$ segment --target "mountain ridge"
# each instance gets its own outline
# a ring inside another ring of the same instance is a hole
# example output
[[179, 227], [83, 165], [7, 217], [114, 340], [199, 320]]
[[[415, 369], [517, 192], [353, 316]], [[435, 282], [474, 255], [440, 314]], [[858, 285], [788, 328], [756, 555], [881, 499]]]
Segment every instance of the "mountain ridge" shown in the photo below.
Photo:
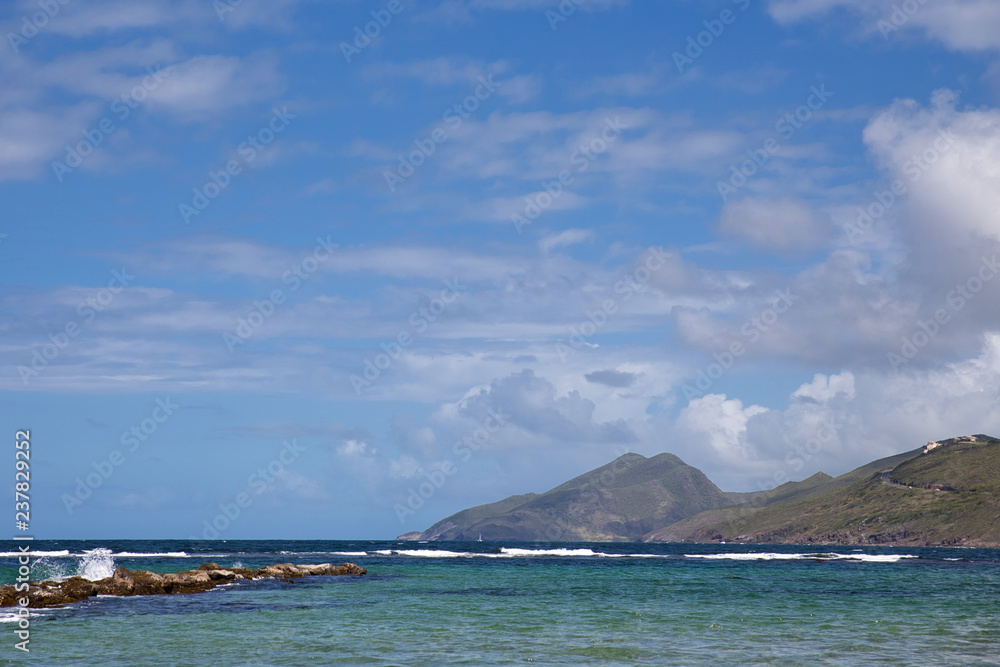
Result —
[[436, 523], [425, 531], [399, 536], [404, 539], [437, 540], [473, 540], [481, 536], [487, 540], [552, 541], [636, 541], [659, 525], [675, 522], [704, 510], [730, 505], [731, 501], [699, 470], [688, 465], [675, 455], [664, 453], [649, 458], [633, 453], [628, 453], [603, 466], [582, 474], [541, 494], [524, 494], [463, 510]]
[[542, 493], [523, 494], [462, 510], [423, 530], [400, 535], [397, 540], [424, 540], [603, 541], [794, 543], [1000, 546], [1000, 440], [983, 434], [952, 438], [876, 460], [835, 477], [821, 473], [762, 492], [723, 492], [701, 471], [668, 452], [647, 457], [631, 452]]

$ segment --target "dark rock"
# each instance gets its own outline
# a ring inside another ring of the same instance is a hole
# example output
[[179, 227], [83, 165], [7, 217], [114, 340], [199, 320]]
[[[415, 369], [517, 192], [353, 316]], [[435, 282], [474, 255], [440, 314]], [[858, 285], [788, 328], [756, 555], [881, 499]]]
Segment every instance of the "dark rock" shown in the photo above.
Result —
[[133, 595], [153, 595], [166, 593], [164, 576], [150, 571], [140, 570], [131, 572], [134, 583]]
[[66, 580], [61, 583], [61, 588], [64, 594], [76, 600], [84, 599], [92, 596], [98, 594], [98, 587], [96, 583], [81, 577], [75, 576]]
[[214, 563], [202, 564], [198, 569], [163, 575], [144, 570], [129, 570], [123, 567], [116, 568], [113, 576], [97, 581], [91, 581], [78, 577], [72, 577], [60, 582], [52, 581], [33, 582], [27, 591], [19, 592], [12, 585], [0, 586], [0, 607], [16, 606], [20, 598], [28, 597], [30, 607], [52, 607], [82, 600], [99, 594], [124, 596], [137, 595], [186, 594], [202, 592], [226, 582], [245, 579], [276, 578], [288, 580], [308, 576], [363, 575], [367, 573], [365, 569], [350, 563], [334, 565], [328, 563], [313, 565], [276, 564], [256, 570], [245, 568], [224, 569]]

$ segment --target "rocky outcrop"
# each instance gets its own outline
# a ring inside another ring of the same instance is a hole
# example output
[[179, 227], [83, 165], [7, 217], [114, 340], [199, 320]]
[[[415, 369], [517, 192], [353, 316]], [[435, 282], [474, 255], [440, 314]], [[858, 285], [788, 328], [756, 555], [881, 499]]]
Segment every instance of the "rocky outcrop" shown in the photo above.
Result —
[[422, 535], [421, 531], [411, 531], [400, 535], [397, 537], [397, 541], [417, 541], [422, 539]]
[[62, 581], [45, 581], [31, 583], [27, 591], [17, 591], [13, 585], [0, 586], [0, 608], [18, 605], [20, 599], [26, 597], [29, 601], [28, 606], [33, 608], [58, 606], [82, 600], [97, 595], [131, 596], [136, 595], [185, 594], [203, 592], [230, 581], [269, 578], [290, 579], [311, 576], [363, 575], [367, 573], [365, 569], [353, 563], [333, 564], [297, 565], [289, 563], [271, 565], [255, 570], [248, 568], [223, 568], [214, 563], [206, 563], [197, 569], [175, 573], [160, 574], [144, 570], [131, 570], [118, 566], [111, 577], [96, 581], [92, 581], [79, 577], [72, 577]]

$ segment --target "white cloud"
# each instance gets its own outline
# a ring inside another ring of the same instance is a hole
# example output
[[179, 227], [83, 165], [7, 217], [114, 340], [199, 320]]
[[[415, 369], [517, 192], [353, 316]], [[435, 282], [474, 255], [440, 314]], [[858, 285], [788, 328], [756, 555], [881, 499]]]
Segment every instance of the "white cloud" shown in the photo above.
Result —
[[557, 248], [569, 246], [593, 239], [594, 235], [593, 230], [581, 229], [569, 229], [562, 232], [544, 237], [539, 242], [539, 247], [542, 252], [546, 254]]
[[52, 159], [64, 159], [65, 147], [78, 141], [81, 128], [85, 128], [97, 109], [97, 105], [85, 104], [63, 110], [40, 112], [23, 109], [4, 109], [0, 115], [0, 181], [11, 179], [20, 180], [36, 178], [46, 173], [46, 164]]
[[722, 235], [740, 238], [757, 248], [782, 253], [812, 250], [824, 244], [830, 237], [830, 222], [816, 213], [805, 203], [791, 198], [771, 199], [748, 197], [740, 200], [727, 202], [722, 209], [718, 230]]
[[[138, 2], [127, 0], [92, 0], [88, 2], [67, 2], [59, 0], [59, 10], [44, 28], [43, 32], [80, 39], [95, 36], [106, 36], [117, 33], [170, 29], [180, 27], [205, 26], [215, 30], [222, 25], [237, 29], [252, 26], [272, 29], [289, 27], [291, 15], [300, 0], [242, 0], [238, 3], [221, 2], [217, 3], [194, 0], [145, 0]], [[37, 0], [18, 0], [14, 14], [30, 16], [40, 10]], [[21, 25], [12, 24], [12, 29], [17, 30]]]
[[801, 386], [792, 394], [792, 399], [807, 399], [822, 403], [842, 394], [850, 399], [856, 398], [854, 375], [850, 371], [839, 374], [830, 375], [816, 374], [812, 382]]
[[[943, 2], [924, 0], [902, 3], [895, 0], [769, 0], [769, 11], [772, 17], [780, 23], [788, 24], [821, 17], [837, 9], [847, 9], [862, 22], [858, 29], [874, 37], [892, 39], [901, 31], [916, 30], [954, 50], [972, 51], [1000, 49], [1000, 6], [992, 0], [950, 0]], [[916, 8], [908, 12], [901, 6]]]
[[508, 423], [497, 440], [510, 446], [521, 447], [530, 445], [553, 446], [623, 443], [636, 442], [636, 436], [624, 421], [598, 423], [594, 420], [595, 404], [573, 389], [565, 395], [558, 395], [556, 388], [548, 379], [536, 375], [532, 370], [526, 369], [503, 378], [493, 380], [488, 387], [474, 390], [457, 403], [442, 406], [437, 413], [438, 422], [449, 416], [470, 428], [483, 422], [492, 410], [497, 414], [506, 415]]
[[535, 98], [541, 90], [541, 77], [537, 75], [513, 75], [511, 64], [503, 60], [490, 63], [462, 56], [443, 56], [438, 58], [397, 63], [381, 63], [368, 66], [364, 71], [366, 76], [373, 79], [396, 78], [411, 78], [431, 86], [458, 86], [461, 93], [455, 100], [460, 102], [466, 94], [471, 94], [484, 85], [495, 86], [496, 94], [515, 104], [523, 104]]
[[740, 465], [757, 458], [756, 453], [747, 441], [747, 425], [753, 417], [769, 412], [766, 408], [755, 405], [744, 407], [740, 399], [729, 399], [723, 394], [708, 394], [702, 397], [694, 399], [681, 411], [677, 421], [678, 428], [683, 432], [689, 433], [692, 438], [699, 439], [714, 450], [718, 461], [725, 466]]
[[200, 56], [163, 69], [165, 79], [151, 96], [150, 105], [154, 108], [161, 108], [188, 119], [203, 119], [221, 111], [262, 100], [273, 100], [283, 88], [282, 79], [277, 70], [277, 62], [273, 55], [260, 52], [244, 58], [218, 55]]
[[[1000, 190], [995, 186], [1000, 178], [1000, 108], [957, 111], [957, 96], [949, 90], [935, 91], [929, 107], [921, 107], [915, 100], [900, 100], [871, 120], [864, 132], [865, 143], [893, 175], [908, 184], [918, 183], [909, 189], [909, 196], [923, 233], [940, 235], [940, 241], [952, 236], [951, 245], [967, 243], [963, 233], [1000, 240], [1000, 226], [997, 222], [1000, 211]], [[949, 220], [947, 225], [940, 224], [943, 219]]]
[[341, 456], [349, 458], [361, 458], [367, 455], [373, 455], [378, 451], [374, 448], [368, 450], [368, 443], [363, 441], [352, 439], [344, 440], [336, 449], [337, 453]]

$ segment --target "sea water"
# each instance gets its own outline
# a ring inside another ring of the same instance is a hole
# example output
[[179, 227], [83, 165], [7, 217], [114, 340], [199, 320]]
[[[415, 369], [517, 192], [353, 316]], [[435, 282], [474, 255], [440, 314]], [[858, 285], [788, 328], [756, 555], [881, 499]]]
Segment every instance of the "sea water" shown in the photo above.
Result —
[[[883, 547], [879, 548], [661, 544], [577, 544], [258, 541], [199, 542], [181, 541], [35, 541], [32, 578], [104, 577], [117, 566], [166, 572], [196, 568], [202, 562], [255, 568], [274, 563], [354, 562], [368, 569], [368, 576], [239, 582], [194, 595], [95, 598], [58, 609], [33, 610], [29, 655], [16, 650], [11, 610], [0, 610], [0, 652], [6, 664], [127, 666], [190, 665], [729, 665], [1000, 665], [1000, 550]], [[0, 554], [0, 584], [16, 578], [16, 548]]]

